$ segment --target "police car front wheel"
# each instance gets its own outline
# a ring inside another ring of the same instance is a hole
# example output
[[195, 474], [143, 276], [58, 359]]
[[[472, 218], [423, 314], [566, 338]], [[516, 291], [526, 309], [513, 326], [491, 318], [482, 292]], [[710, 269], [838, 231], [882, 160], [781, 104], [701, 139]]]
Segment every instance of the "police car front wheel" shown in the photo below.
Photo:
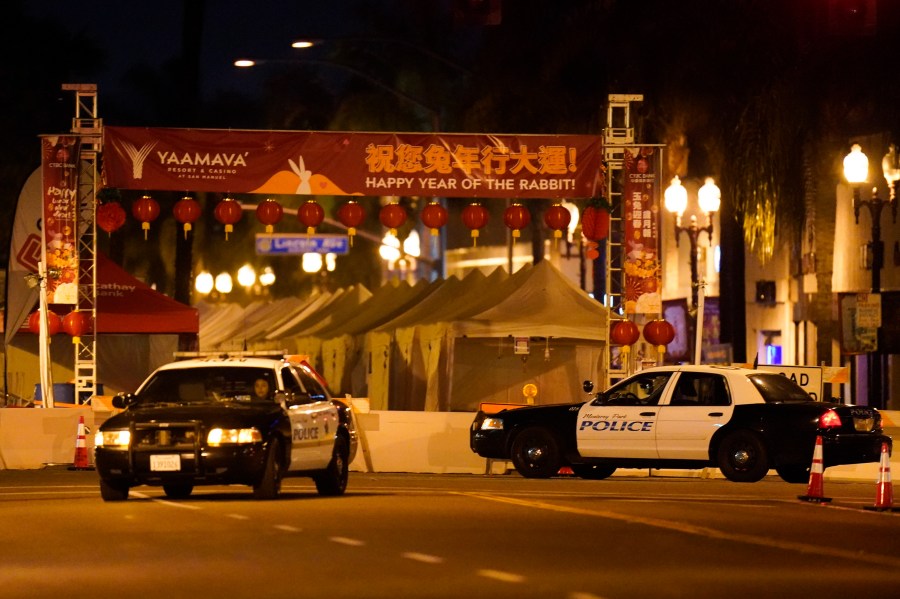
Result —
[[559, 445], [553, 434], [544, 427], [527, 427], [517, 434], [512, 442], [511, 459], [516, 469], [524, 478], [550, 478], [558, 473], [562, 465]]

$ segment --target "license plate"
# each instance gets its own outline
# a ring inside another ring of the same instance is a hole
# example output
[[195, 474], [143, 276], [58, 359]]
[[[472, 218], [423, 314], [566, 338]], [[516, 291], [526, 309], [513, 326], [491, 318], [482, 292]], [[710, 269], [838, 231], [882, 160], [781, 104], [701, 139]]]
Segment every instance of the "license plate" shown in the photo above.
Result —
[[150, 455], [150, 467], [151, 471], [180, 471], [181, 465], [180, 455], [176, 454], [170, 454], [166, 455]]
[[855, 430], [859, 432], [869, 432], [873, 430], [874, 424], [874, 418], [854, 418], [854, 424]]

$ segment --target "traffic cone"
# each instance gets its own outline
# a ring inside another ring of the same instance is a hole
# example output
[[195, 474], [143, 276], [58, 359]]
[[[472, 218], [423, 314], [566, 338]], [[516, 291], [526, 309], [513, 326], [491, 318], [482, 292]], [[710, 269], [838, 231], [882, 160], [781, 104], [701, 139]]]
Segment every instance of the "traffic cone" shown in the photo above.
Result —
[[77, 430], [77, 437], [76, 441], [74, 462], [73, 466], [69, 467], [69, 470], [95, 470], [89, 463], [88, 453], [86, 441], [84, 420], [84, 416], [79, 416], [79, 422]]
[[816, 440], [808, 485], [808, 490], [806, 495], [798, 496], [800, 500], [817, 503], [826, 503], [831, 501], [831, 498], [824, 497], [823, 462], [823, 458], [822, 437], [817, 435]]
[[880, 511], [894, 511], [893, 504], [893, 490], [890, 469], [890, 459], [888, 445], [885, 441], [882, 445], [878, 479], [876, 489], [876, 497], [874, 506], [866, 506], [866, 509]]
[[574, 472], [573, 469], [569, 466], [564, 466], [559, 469], [557, 476], [574, 476]]

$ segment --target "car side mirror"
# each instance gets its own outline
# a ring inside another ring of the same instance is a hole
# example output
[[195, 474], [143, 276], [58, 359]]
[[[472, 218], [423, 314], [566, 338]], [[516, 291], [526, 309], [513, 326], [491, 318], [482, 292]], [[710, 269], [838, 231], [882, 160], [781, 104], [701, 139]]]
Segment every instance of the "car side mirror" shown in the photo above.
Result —
[[585, 393], [590, 393], [594, 390], [594, 386], [593, 382], [589, 380], [585, 380], [583, 383], [582, 387]]
[[124, 409], [128, 407], [134, 403], [135, 399], [133, 394], [126, 395], [122, 393], [120, 393], [113, 397], [111, 402], [113, 407], [120, 409]]

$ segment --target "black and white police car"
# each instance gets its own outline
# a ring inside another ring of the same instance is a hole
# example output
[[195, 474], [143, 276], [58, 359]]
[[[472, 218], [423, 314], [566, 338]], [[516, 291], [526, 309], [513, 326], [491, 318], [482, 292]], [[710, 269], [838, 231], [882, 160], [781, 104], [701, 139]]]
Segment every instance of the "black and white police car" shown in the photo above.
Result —
[[95, 435], [95, 462], [104, 501], [127, 500], [130, 488], [139, 485], [162, 486], [167, 497], [182, 498], [190, 495], [195, 485], [232, 484], [251, 485], [258, 500], [278, 497], [283, 476], [311, 476], [320, 495], [334, 496], [343, 494], [347, 486], [349, 466], [355, 456], [358, 438], [350, 406], [329, 396], [324, 381], [303, 358], [226, 357], [186, 359], [162, 366], [150, 375], [134, 394], [114, 397], [113, 406], [125, 410], [104, 422]]
[[[578, 477], [594, 479], [608, 478], [618, 468], [667, 468], [694, 469], [717, 466], [729, 481], [758, 482], [772, 467], [788, 483], [807, 483], [817, 436], [823, 439], [823, 467], [879, 461], [882, 443], [891, 444], [891, 437], [882, 434], [881, 415], [873, 408], [815, 401], [791, 379], [774, 372], [723, 366], [698, 365], [649, 368], [633, 375], [584, 403], [522, 407], [478, 412], [470, 430], [470, 449], [484, 458], [510, 460], [522, 477], [549, 478], [568, 465]], [[585, 381], [585, 392], [592, 392], [593, 384]]]

